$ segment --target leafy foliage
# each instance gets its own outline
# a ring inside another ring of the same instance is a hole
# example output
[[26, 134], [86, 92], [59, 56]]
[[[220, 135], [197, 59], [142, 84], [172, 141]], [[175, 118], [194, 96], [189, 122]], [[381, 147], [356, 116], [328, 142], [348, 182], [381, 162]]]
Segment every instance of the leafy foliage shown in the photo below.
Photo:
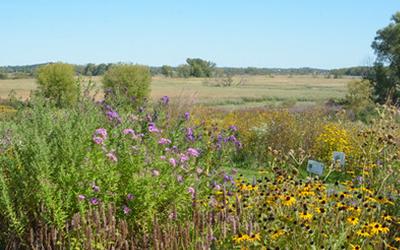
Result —
[[[375, 66], [375, 70], [373, 74], [370, 78], [373, 81], [376, 99], [379, 103], [383, 103], [389, 101], [396, 103], [400, 97], [400, 11], [391, 17], [393, 22], [386, 27], [377, 31], [377, 35], [372, 45], [372, 47], [377, 55], [377, 62]], [[388, 64], [388, 68], [383, 66]]]
[[63, 63], [55, 63], [42, 66], [37, 70], [37, 82], [39, 86], [39, 93], [45, 97], [55, 102], [58, 107], [63, 107], [75, 104], [78, 99], [80, 88], [76, 79], [75, 78], [75, 74], [74, 67], [71, 65]]
[[129, 103], [134, 105], [138, 105], [142, 104], [145, 99], [149, 96], [150, 90], [151, 77], [150, 72], [148, 67], [139, 65], [120, 64], [112, 66], [108, 69], [103, 78], [103, 87], [108, 96], [106, 96], [112, 103], [117, 104], [117, 103], [124, 104]]

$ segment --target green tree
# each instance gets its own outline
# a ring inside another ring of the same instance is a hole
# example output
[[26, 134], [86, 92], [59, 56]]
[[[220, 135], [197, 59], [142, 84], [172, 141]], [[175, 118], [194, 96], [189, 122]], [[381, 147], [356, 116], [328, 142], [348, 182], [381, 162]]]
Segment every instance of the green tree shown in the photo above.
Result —
[[[107, 97], [115, 104], [125, 104], [129, 103], [132, 104], [139, 105], [149, 96], [150, 90], [151, 76], [150, 71], [148, 67], [139, 65], [123, 64], [118, 64], [110, 67], [105, 73], [103, 77], [103, 86], [107, 94], [110, 90], [113, 94]], [[133, 99], [136, 102], [132, 103]]]
[[182, 64], [177, 67], [177, 73], [179, 77], [183, 77], [186, 78], [191, 76], [191, 68], [190, 66], [186, 64]]
[[90, 64], [87, 64], [84, 71], [84, 75], [90, 76], [94, 76], [96, 71], [96, 65], [92, 63], [88, 63]]
[[172, 67], [167, 65], [163, 65], [161, 68], [161, 72], [164, 76], [168, 77], [172, 77], [173, 75], [173, 69]]
[[45, 97], [55, 101], [57, 106], [63, 107], [75, 104], [78, 100], [80, 89], [78, 82], [75, 78], [75, 70], [73, 65], [62, 63], [55, 63], [53, 64], [49, 64], [38, 68], [36, 77], [39, 88], [38, 89], [39, 93]]
[[376, 101], [382, 103], [388, 101], [395, 103], [399, 100], [400, 96], [400, 12], [398, 12], [392, 16], [392, 22], [384, 28], [377, 31], [377, 34], [372, 44], [372, 46], [377, 56], [377, 60], [375, 64], [374, 70], [370, 78], [373, 83], [375, 97]]
[[203, 60], [199, 58], [188, 58], [186, 61], [187, 63], [190, 67], [190, 75], [196, 77], [211, 77], [213, 73], [216, 66], [216, 64], [212, 62]]

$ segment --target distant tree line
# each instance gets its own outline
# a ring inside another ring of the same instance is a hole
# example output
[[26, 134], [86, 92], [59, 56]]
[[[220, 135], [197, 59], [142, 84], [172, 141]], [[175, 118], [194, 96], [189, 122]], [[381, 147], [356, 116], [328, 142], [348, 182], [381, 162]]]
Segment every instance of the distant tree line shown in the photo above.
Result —
[[[192, 77], [214, 77], [238, 75], [265, 75], [269, 76], [276, 75], [312, 75], [333, 76], [337, 77], [344, 76], [366, 76], [374, 67], [354, 67], [335, 69], [330, 70], [306, 67], [298, 68], [269, 68], [247, 67], [217, 67], [215, 63], [198, 58], [188, 58], [184, 64], [177, 66], [164, 65], [160, 67], [150, 66], [150, 72], [153, 76], [158, 75], [163, 75], [167, 77], [179, 77], [183, 78]], [[0, 79], [13, 78], [21, 78], [34, 77], [36, 71], [39, 67], [50, 63], [43, 64], [39, 64], [20, 66], [6, 66], [0, 67]], [[98, 76], [103, 75], [109, 68], [116, 64], [108, 63], [95, 64], [93, 63], [89, 63], [85, 65], [73, 65], [75, 70], [76, 74], [84, 76]]]

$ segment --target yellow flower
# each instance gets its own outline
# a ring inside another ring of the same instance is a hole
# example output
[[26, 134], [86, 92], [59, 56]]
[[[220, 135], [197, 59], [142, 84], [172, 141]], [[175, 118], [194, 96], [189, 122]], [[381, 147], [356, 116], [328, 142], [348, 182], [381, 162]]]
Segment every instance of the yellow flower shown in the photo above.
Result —
[[285, 231], [280, 229], [278, 230], [277, 230], [270, 236], [272, 240], [276, 240], [277, 239], [286, 233], [285, 232]]
[[361, 250], [361, 247], [358, 245], [354, 245], [350, 244], [351, 246], [351, 250]]
[[388, 215], [389, 214], [385, 214], [381, 217], [386, 221], [392, 221], [393, 220], [392, 216]]
[[261, 238], [259, 233], [258, 233], [251, 235], [251, 236], [249, 240], [250, 242], [259, 241], [260, 241]]
[[373, 235], [377, 234], [381, 232], [381, 229], [382, 225], [378, 223], [373, 223], [369, 224], [370, 231], [372, 235]]
[[301, 219], [306, 220], [311, 220], [313, 216], [311, 213], [303, 212], [301, 213], [299, 214], [301, 215], [299, 215]]
[[397, 242], [400, 242], [400, 237], [396, 237], [394, 240]]
[[233, 237], [233, 241], [234, 240], [236, 244], [240, 244], [241, 243], [249, 240], [250, 238], [250, 236], [246, 234], [241, 235], [241, 234], [238, 235]]
[[323, 208], [319, 207], [315, 209], [317, 210], [315, 211], [319, 214], [322, 214], [326, 212], [326, 209], [322, 207]]
[[388, 227], [384, 226], [381, 226], [379, 230], [381, 233], [385, 234], [389, 232], [390, 231]]
[[354, 225], [358, 224], [359, 219], [355, 217], [348, 217], [347, 220], [348, 223], [352, 225]]
[[296, 201], [296, 199], [292, 196], [282, 196], [280, 197], [284, 206], [293, 206], [293, 205]]
[[371, 234], [364, 229], [360, 230], [359, 230], [355, 233], [359, 236], [364, 237], [371, 237]]

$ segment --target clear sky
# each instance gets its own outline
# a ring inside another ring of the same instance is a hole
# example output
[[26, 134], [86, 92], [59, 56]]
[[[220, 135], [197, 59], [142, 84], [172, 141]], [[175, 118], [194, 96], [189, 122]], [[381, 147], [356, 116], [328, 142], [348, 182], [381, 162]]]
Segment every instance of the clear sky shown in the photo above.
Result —
[[174, 65], [182, 64], [187, 57], [198, 57], [216, 62], [218, 66], [295, 67], [306, 67], [331, 68], [370, 64], [374, 54], [370, 46], [377, 30], [387, 25], [395, 12], [400, 10], [400, 0], [196, 0], [30, 0], [0, 0], [0, 65], [19, 65], [58, 61], [82, 64], [88, 63], [129, 62], [156, 66], [165, 64]]

